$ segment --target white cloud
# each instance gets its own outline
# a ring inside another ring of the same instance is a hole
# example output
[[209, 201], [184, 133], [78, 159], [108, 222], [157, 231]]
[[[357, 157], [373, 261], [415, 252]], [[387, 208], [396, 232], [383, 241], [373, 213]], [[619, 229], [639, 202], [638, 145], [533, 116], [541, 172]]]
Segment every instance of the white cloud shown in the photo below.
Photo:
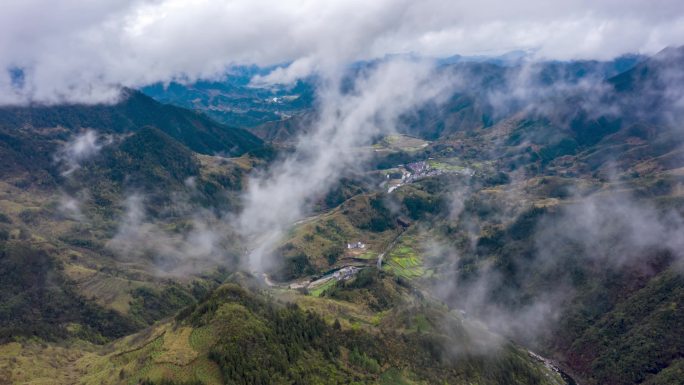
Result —
[[681, 261], [684, 257], [684, 241], [681, 236], [684, 232], [684, 217], [675, 210], [659, 210], [648, 203], [613, 192], [607, 196], [593, 196], [578, 203], [564, 207], [558, 216], [548, 218], [539, 225], [536, 237], [537, 254], [543, 260], [557, 263], [558, 251], [569, 245], [576, 247], [590, 260], [599, 261], [604, 267], [619, 267], [647, 261], [654, 254], [664, 251], [670, 252], [673, 257]]
[[94, 130], [87, 130], [76, 135], [67, 142], [59, 149], [55, 155], [55, 160], [65, 168], [62, 174], [66, 176], [72, 173], [80, 167], [83, 162], [97, 155], [104, 145], [110, 142], [111, 138], [101, 138]]
[[[491, 0], [476, 2], [429, 0], [418, 2], [406, 0], [342, 1], [293, 0], [289, 1], [244, 0], [224, 1], [194, 0], [105, 0], [96, 2], [31, 0], [11, 0], [0, 3], [0, 104], [27, 102], [98, 102], [116, 100], [119, 85], [134, 87], [180, 77], [191, 79], [214, 76], [231, 65], [251, 63], [265, 65], [294, 61], [299, 66], [275, 75], [286, 80], [309, 70], [332, 72], [339, 66], [354, 60], [381, 57], [389, 53], [412, 52], [429, 56], [442, 56], [454, 54], [495, 54], [517, 49], [535, 50], [540, 57], [561, 59], [574, 58], [608, 58], [629, 51], [652, 53], [668, 45], [684, 44], [684, 3], [676, 0], [662, 0], [656, 3], [635, 0], [609, 1], [568, 0], [553, 2], [538, 0], [517, 1]], [[23, 87], [17, 87], [8, 69], [24, 68]]]
[[392, 132], [399, 116], [427, 100], [439, 100], [441, 96], [445, 96], [450, 82], [445, 76], [436, 74], [429, 62], [396, 59], [384, 62], [358, 77], [350, 91], [342, 93], [339, 78], [320, 89], [320, 106], [318, 119], [312, 124], [312, 130], [300, 137], [293, 155], [275, 164], [266, 175], [260, 175], [250, 179], [249, 188], [245, 196], [245, 207], [238, 220], [238, 227], [247, 240], [251, 249], [246, 262], [250, 271], [262, 271], [270, 265], [270, 254], [290, 226], [304, 215], [313, 199], [327, 192], [342, 173], [360, 166], [368, 153], [362, 151], [362, 146], [369, 146], [373, 137]]
[[218, 265], [229, 266], [234, 255], [231, 247], [234, 243], [234, 233], [227, 218], [218, 217], [208, 210], [198, 209], [188, 204], [187, 197], [178, 197], [172, 206], [187, 215], [187, 228], [181, 231], [170, 230], [170, 227], [148, 216], [145, 204], [145, 196], [138, 194], [130, 194], [124, 202], [125, 210], [115, 235], [105, 245], [123, 260], [147, 263], [155, 267], [154, 272], [161, 275], [170, 275], [181, 276], [206, 271]]

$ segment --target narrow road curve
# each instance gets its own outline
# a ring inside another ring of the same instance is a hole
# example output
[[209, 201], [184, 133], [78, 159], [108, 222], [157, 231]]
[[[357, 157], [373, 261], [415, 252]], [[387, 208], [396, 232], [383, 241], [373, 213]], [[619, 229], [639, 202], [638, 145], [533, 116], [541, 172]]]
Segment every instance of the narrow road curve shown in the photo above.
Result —
[[377, 266], [377, 270], [381, 270], [384, 257], [396, 244], [405, 231], [406, 230], [402, 230], [390, 243], [383, 251], [383, 252], [378, 255]]

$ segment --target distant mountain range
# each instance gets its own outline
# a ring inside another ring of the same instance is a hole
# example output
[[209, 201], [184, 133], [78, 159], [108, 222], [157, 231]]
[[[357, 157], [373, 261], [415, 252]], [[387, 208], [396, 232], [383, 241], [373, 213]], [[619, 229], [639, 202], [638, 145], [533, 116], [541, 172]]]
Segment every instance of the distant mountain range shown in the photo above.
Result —
[[[316, 82], [315, 78], [301, 80], [290, 86], [257, 87], [250, 85], [251, 76], [266, 74], [275, 68], [238, 67], [233, 73], [227, 74], [223, 80], [204, 81], [188, 84], [173, 82], [167, 85], [159, 84], [143, 88], [142, 92], [161, 102], [201, 111], [221, 122], [250, 130], [262, 139], [279, 142], [288, 142], [296, 132], [301, 120], [309, 121], [315, 112], [314, 102]], [[487, 123], [491, 113], [488, 101], [483, 99], [486, 93], [508, 85], [507, 77], [513, 74], [528, 63], [529, 53], [516, 51], [500, 56], [454, 56], [436, 61], [441, 71], [450, 71], [470, 77], [469, 84], [470, 92], [456, 94], [449, 103], [441, 107], [441, 116], [434, 116], [439, 111], [422, 111], [438, 122], [448, 122], [453, 119], [460, 124], [445, 124], [451, 128]], [[532, 65], [531, 71], [536, 73], [534, 81], [546, 85], [564, 82], [575, 84], [583, 79], [594, 78], [606, 79], [628, 70], [647, 57], [639, 55], [625, 55], [606, 62], [594, 61], [544, 62]], [[413, 133], [409, 126], [402, 129], [408, 133], [433, 139], [442, 136], [442, 129], [421, 126]], [[375, 65], [376, 61], [354, 63], [351, 67], [349, 76], [353, 78], [355, 71]], [[443, 116], [450, 111], [457, 116]], [[475, 110], [466, 107], [473, 103]]]

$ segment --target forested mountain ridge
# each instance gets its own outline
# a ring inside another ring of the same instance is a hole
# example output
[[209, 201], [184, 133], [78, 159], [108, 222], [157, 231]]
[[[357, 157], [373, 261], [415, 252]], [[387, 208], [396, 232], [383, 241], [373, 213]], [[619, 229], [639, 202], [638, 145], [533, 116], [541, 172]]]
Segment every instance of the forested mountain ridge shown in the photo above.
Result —
[[225, 126], [216, 122], [197, 112], [157, 102], [138, 91], [126, 90], [121, 97], [121, 101], [110, 105], [99, 105], [91, 106], [77, 105], [43, 106], [37, 105], [0, 108], [0, 126], [6, 134], [12, 134], [17, 128], [42, 130], [49, 128], [62, 127], [72, 131], [87, 128], [95, 129], [104, 134], [133, 132], [144, 126], [153, 126], [182, 143], [195, 152], [206, 154], [222, 153], [228, 155], [238, 155], [261, 146], [261, 141], [244, 130]]

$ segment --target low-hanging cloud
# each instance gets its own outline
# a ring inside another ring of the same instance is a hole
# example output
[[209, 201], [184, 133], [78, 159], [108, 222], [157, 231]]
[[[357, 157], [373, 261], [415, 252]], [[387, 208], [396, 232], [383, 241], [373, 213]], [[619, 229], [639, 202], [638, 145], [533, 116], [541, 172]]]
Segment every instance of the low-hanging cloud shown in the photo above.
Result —
[[83, 208], [84, 202], [88, 200], [89, 196], [89, 192], [86, 188], [73, 193], [68, 193], [65, 191], [61, 191], [59, 198], [57, 201], [57, 207], [60, 214], [65, 217], [75, 221], [83, 222], [87, 221], [87, 217], [83, 214]]
[[[160, 219], [146, 213], [144, 196], [140, 194], [129, 194], [124, 203], [124, 210], [116, 234], [107, 242], [107, 247], [121, 257], [148, 261], [162, 274], [184, 274], [198, 272], [216, 265], [230, 266], [245, 248], [241, 267], [254, 272], [264, 271], [278, 263], [273, 254], [282, 238], [295, 222], [308, 214], [316, 200], [325, 193], [344, 175], [359, 168], [371, 154], [370, 145], [376, 137], [394, 132], [398, 118], [428, 100], [438, 102], [450, 94], [453, 83], [448, 74], [436, 72], [434, 61], [397, 58], [380, 62], [355, 74], [350, 87], [343, 73], [333, 72], [320, 77], [321, 85], [317, 90], [319, 103], [315, 117], [302, 135], [298, 138], [293, 152], [276, 161], [267, 170], [257, 171], [248, 180], [239, 213], [214, 211], [194, 205], [186, 198], [173, 196], [175, 210], [171, 217], [188, 219], [189, 226], [171, 230]], [[186, 183], [189, 188], [193, 188], [195, 180], [189, 179]], [[81, 140], [91, 144], [97, 140]]]
[[537, 254], [541, 263], [553, 263], [560, 250], [565, 250], [569, 247], [575, 247], [578, 252], [590, 261], [598, 262], [604, 266], [618, 268], [624, 266], [647, 261], [654, 253], [666, 251], [672, 254], [678, 260], [684, 259], [684, 218], [678, 211], [658, 209], [647, 202], [637, 200], [625, 194], [613, 193], [604, 195], [596, 195], [582, 201], [562, 208], [560, 215], [548, 217], [539, 224], [536, 240]]
[[384, 62], [357, 77], [351, 90], [342, 91], [340, 77], [330, 76], [328, 86], [321, 89], [318, 117], [306, 134], [299, 138], [294, 154], [276, 163], [267, 173], [251, 178], [244, 200], [245, 207], [238, 220], [238, 226], [251, 248], [246, 266], [252, 271], [262, 271], [271, 264], [270, 254], [289, 227], [306, 213], [312, 200], [325, 193], [344, 172], [358, 167], [369, 154], [368, 147], [374, 137], [392, 132], [400, 115], [428, 100], [437, 100], [448, 93], [450, 81], [435, 72], [431, 62], [398, 59]]
[[118, 98], [120, 87], [136, 87], [161, 81], [186, 80], [219, 76], [230, 66], [244, 64], [270, 65], [294, 62], [292, 68], [275, 73], [268, 81], [288, 81], [312, 71], [325, 71], [357, 60], [378, 58], [395, 53], [415, 53], [422, 56], [446, 56], [454, 54], [498, 54], [513, 50], [533, 51], [539, 57], [557, 59], [582, 58], [610, 58], [626, 52], [654, 53], [666, 46], [684, 44], [684, 3], [676, 0], [659, 1], [657, 6], [639, 0], [590, 2], [585, 0], [568, 0], [552, 3], [539, 0], [530, 0], [514, 3], [496, 0], [475, 3], [432, 0], [417, 2], [405, 0], [351, 1], [322, 2], [307, 0], [279, 1], [139, 0], [84, 2], [74, 0], [58, 1], [30, 0], [3, 2], [0, 6], [0, 104], [77, 102], [82, 103], [112, 102]]
[[[575, 296], [574, 272], [566, 266], [572, 263], [585, 267], [590, 274], [636, 270], [650, 276], [669, 266], [684, 273], [684, 237], [684, 219], [682, 212], [668, 206], [609, 187], [626, 185], [615, 180], [600, 192], [587, 196], [590, 187], [567, 184], [565, 202], [548, 210], [537, 224], [530, 238], [518, 243], [510, 238], [503, 238], [507, 244], [493, 256], [476, 255], [478, 241], [507, 226], [536, 199], [534, 193], [526, 188], [538, 173], [519, 169], [511, 176], [511, 182], [496, 189], [498, 208], [483, 220], [464, 213], [463, 206], [470, 198], [485, 199], [492, 191], [483, 193], [477, 185], [466, 188], [457, 184], [451, 186], [451, 221], [458, 224], [457, 239], [439, 245], [440, 253], [450, 255], [451, 265], [445, 269], [448, 279], [435, 283], [433, 290], [452, 304], [502, 334], [528, 343], [549, 336]], [[541, 121], [541, 126], [527, 131], [518, 146], [508, 142], [509, 134], [485, 149], [490, 159], [501, 159], [502, 167], [513, 162], [503, 154], [514, 154], [513, 146], [528, 147], [530, 142], [546, 145], [568, 134], [571, 120], [580, 112], [591, 119], [611, 117], [620, 119], [620, 128], [639, 122], [645, 122], [675, 146], [681, 129], [682, 101], [681, 49], [662, 52], [646, 62], [648, 76], [639, 79], [639, 70], [629, 85], [635, 88], [622, 91], [598, 71], [585, 77], [557, 75], [551, 82], [545, 80], [541, 71], [548, 70], [550, 63], [527, 63], [501, 70], [501, 79], [492, 87], [481, 86], [479, 78], [462, 76], [464, 89], [487, 101], [502, 118], [494, 128], [505, 132], [524, 118]], [[619, 154], [604, 150], [603, 169], [610, 169]], [[458, 238], [469, 238], [470, 243]]]
[[[502, 269], [490, 258], [478, 262], [476, 271], [463, 275], [461, 269], [462, 258], [474, 248], [466, 246], [464, 250], [440, 239], [430, 239], [430, 255], [440, 255], [450, 263], [442, 272], [451, 272], [447, 279], [433, 282], [432, 290], [440, 297], [465, 312], [466, 316], [477, 319], [498, 333], [532, 345], [549, 337], [576, 294], [573, 282], [575, 271], [567, 268], [569, 261], [587, 267], [594, 274], [623, 271], [638, 271], [649, 276], [669, 267], [684, 275], [684, 217], [681, 211], [672, 208], [656, 206], [653, 202], [622, 191], [611, 190], [585, 196], [575, 195], [566, 202], [547, 210], [536, 223], [529, 238], [530, 248], [525, 251], [514, 251], [499, 257], [509, 261]], [[517, 284], [511, 283], [506, 266], [512, 266]], [[453, 197], [462, 202], [465, 197], [461, 194]], [[454, 208], [459, 214], [462, 204], [457, 203]], [[461, 216], [459, 220], [469, 222], [468, 216]], [[461, 223], [467, 232], [468, 223]]]
[[75, 135], [58, 149], [55, 155], [55, 161], [63, 167], [62, 175], [67, 176], [71, 174], [79, 168], [83, 162], [94, 157], [99, 153], [103, 146], [111, 142], [111, 138], [101, 136], [95, 131], [89, 129]]
[[235, 263], [235, 250], [229, 247], [235, 243], [234, 231], [230, 225], [230, 221], [206, 209], [197, 208], [182, 197], [177, 197], [174, 206], [186, 220], [187, 226], [180, 229], [174, 229], [161, 221], [148, 215], [145, 206], [145, 195], [133, 192], [124, 201], [124, 212], [120, 220], [115, 235], [107, 242], [106, 247], [117, 254], [123, 260], [134, 261], [151, 266], [155, 274], [180, 276], [205, 272], [217, 266], [229, 267]]

